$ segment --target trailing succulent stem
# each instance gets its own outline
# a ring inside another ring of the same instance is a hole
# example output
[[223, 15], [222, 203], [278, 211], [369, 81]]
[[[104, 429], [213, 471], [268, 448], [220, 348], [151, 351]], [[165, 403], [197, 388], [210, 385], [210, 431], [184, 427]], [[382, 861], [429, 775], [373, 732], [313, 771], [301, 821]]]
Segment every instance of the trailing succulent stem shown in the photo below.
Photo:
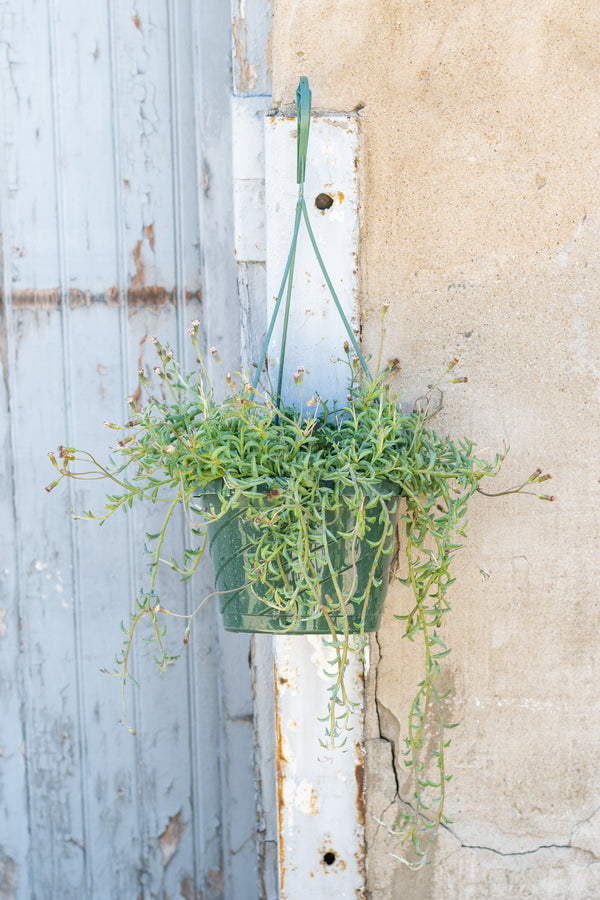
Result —
[[[347, 406], [340, 408], [302, 395], [303, 370], [297, 370], [298, 410], [252, 384], [249, 375], [226, 376], [230, 394], [217, 403], [198, 348], [198, 322], [189, 330], [197, 353], [198, 370], [185, 375], [176, 364], [171, 350], [152, 338], [160, 361], [153, 371], [161, 389], [157, 397], [150, 380], [140, 369], [141, 404], [128, 397], [132, 417], [124, 427], [104, 424], [123, 433], [107, 466], [88, 453], [68, 446], [49, 456], [58, 474], [49, 491], [64, 478], [105, 479], [112, 485], [103, 514], [82, 516], [102, 523], [119, 510], [127, 511], [138, 501], [165, 506], [160, 531], [146, 535], [149, 578], [125, 624], [121, 625], [125, 640], [112, 673], [121, 679], [125, 723], [125, 688], [132, 679], [130, 664], [133, 639], [143, 622], [150, 625], [150, 641], [156, 646], [155, 661], [162, 670], [177, 658], [165, 646], [166, 616], [185, 620], [183, 643], [188, 643], [192, 621], [209, 596], [187, 615], [163, 608], [155, 590], [158, 568], [165, 562], [182, 580], [192, 577], [211, 537], [228, 520], [244, 522], [243, 585], [217, 589], [222, 607], [242, 588], [278, 621], [279, 631], [294, 630], [297, 623], [324, 623], [332, 658], [324, 743], [331, 747], [344, 745], [354, 703], [344, 681], [351, 652], [362, 654], [366, 644], [368, 602], [387, 577], [399, 508], [405, 533], [407, 568], [402, 580], [412, 593], [412, 609], [402, 618], [407, 639], [422, 638], [425, 668], [409, 713], [405, 762], [415, 778], [412, 798], [394, 831], [412, 847], [409, 865], [423, 865], [428, 847], [445, 817], [447, 733], [455, 724], [445, 722], [446, 692], [440, 688], [440, 662], [450, 653], [439, 634], [449, 608], [448, 591], [454, 580], [449, 569], [465, 531], [467, 505], [483, 479], [497, 474], [503, 457], [490, 463], [475, 457], [473, 443], [442, 438], [429, 425], [441, 405], [443, 383], [466, 380], [450, 376], [457, 359], [410, 413], [403, 412], [391, 387], [394, 362], [373, 378], [358, 369], [358, 359], [349, 352], [350, 385]], [[164, 559], [168, 528], [179, 506], [187, 519], [189, 539], [182, 560]], [[524, 483], [501, 493], [517, 493], [548, 478], [538, 470]]]
[[413, 787], [411, 800], [404, 803], [396, 827], [391, 831], [408, 847], [402, 861], [412, 868], [418, 868], [427, 863], [427, 852], [441, 825], [451, 823], [444, 812], [447, 784], [451, 778], [446, 769], [446, 751], [450, 744], [448, 733], [458, 723], [445, 721], [445, 705], [450, 692], [439, 687], [441, 663], [451, 652], [440, 636], [444, 616], [450, 611], [448, 592], [455, 580], [451, 573], [451, 565], [465, 535], [467, 507], [475, 491], [489, 497], [513, 493], [533, 493], [541, 499], [554, 500], [551, 496], [538, 494], [532, 486], [551, 478], [538, 469], [526, 480], [512, 488], [492, 493], [481, 488], [482, 479], [496, 476], [506, 454], [498, 455], [492, 463], [474, 456], [474, 444], [466, 439], [456, 443], [447, 438], [442, 438], [426, 423], [441, 407], [441, 393], [438, 405], [434, 407], [431, 390], [414, 412], [410, 451], [411, 470], [404, 481], [405, 509], [401, 518], [405, 532], [406, 575], [398, 579], [411, 591], [413, 604], [408, 613], [396, 617], [405, 623], [405, 637], [411, 641], [420, 636], [423, 648], [423, 675], [411, 705], [408, 717], [404, 764], [412, 771]]

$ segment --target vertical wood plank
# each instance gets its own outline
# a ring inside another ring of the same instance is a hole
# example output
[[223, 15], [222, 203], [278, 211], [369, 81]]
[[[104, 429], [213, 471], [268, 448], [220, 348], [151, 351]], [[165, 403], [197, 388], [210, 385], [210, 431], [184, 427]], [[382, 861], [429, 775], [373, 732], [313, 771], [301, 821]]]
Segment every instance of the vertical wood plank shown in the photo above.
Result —
[[5, 487], [0, 493], [0, 706], [2, 712], [0, 719], [0, 885], [6, 888], [7, 899], [15, 895], [19, 886], [23, 896], [30, 891], [28, 866], [29, 838], [28, 796], [24, 750], [27, 727], [22, 714], [24, 672], [21, 665], [21, 611], [18, 591], [21, 575], [21, 557], [16, 506], [14, 470], [14, 433], [9, 416], [11, 407], [15, 402], [15, 384], [8, 361], [14, 353], [10, 309], [7, 300], [9, 282], [3, 261], [6, 257], [5, 226], [4, 214], [7, 196], [5, 177], [4, 154], [0, 151], [0, 482]]
[[[202, 237], [204, 333], [206, 347], [216, 346], [231, 371], [239, 367], [240, 325], [234, 250], [230, 97], [231, 27], [229, 4], [216, 4], [208, 0], [200, 0], [195, 6], [194, 30], [196, 50], [194, 80], [196, 87], [196, 122], [197, 144], [199, 148], [200, 232]], [[219, 621], [219, 650], [221, 666], [221, 740], [224, 841], [224, 892], [226, 897], [246, 897], [250, 900], [257, 896], [256, 804], [242, 790], [242, 785], [253, 781], [253, 738], [250, 669], [250, 642], [248, 636], [225, 633]], [[211, 361], [209, 370], [218, 390], [224, 390], [223, 374]]]

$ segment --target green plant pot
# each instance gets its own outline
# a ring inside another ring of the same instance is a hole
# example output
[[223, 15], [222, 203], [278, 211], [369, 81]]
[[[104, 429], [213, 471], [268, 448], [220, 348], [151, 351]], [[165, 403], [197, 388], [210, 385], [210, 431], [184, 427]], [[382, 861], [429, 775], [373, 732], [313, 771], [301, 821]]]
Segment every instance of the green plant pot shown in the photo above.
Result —
[[[242, 504], [226, 511], [222, 518], [208, 525], [208, 540], [224, 627], [227, 631], [299, 634], [331, 634], [324, 614], [310, 615], [310, 608], [315, 609], [315, 596], [306, 588], [298, 590], [296, 601], [297, 615], [279, 611], [263, 601], [263, 597], [273, 597], [273, 589], [284, 597], [296, 588], [297, 581], [288, 564], [282, 563], [282, 575], [270, 580], [269, 584], [256, 580], [250, 587], [248, 572], [252, 568], [253, 544], [259, 537], [259, 530], [255, 522], [247, 517], [246, 506]], [[385, 522], [380, 521], [379, 494], [375, 491], [366, 502], [367, 514], [374, 520], [367, 523], [363, 539], [354, 542], [343, 535], [352, 529], [354, 521], [352, 512], [345, 505], [332, 513], [326, 527], [330, 535], [327, 549], [335, 577], [326, 563], [320, 564], [322, 545], [310, 546], [310, 557], [316, 573], [313, 583], [320, 592], [321, 602], [327, 605], [327, 596], [336, 597], [335, 578], [344, 598], [350, 632], [360, 629], [367, 594], [367, 608], [364, 614], [364, 628], [366, 632], [376, 631], [379, 626], [388, 583], [393, 540], [393, 530], [387, 537], [378, 558], [378, 548], [384, 536]], [[396, 524], [398, 512], [398, 496], [391, 494], [389, 484], [380, 486], [392, 524]], [[202, 498], [203, 506], [217, 510], [221, 507], [218, 493], [206, 492]], [[331, 613], [330, 618], [338, 633], [344, 631], [343, 615]], [[354, 582], [351, 600], [346, 600]]]

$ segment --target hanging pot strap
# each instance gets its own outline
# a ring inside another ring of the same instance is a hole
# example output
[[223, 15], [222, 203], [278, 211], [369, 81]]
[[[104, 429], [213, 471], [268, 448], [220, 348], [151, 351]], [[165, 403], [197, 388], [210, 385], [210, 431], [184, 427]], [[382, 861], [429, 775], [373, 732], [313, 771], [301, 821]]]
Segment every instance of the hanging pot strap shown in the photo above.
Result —
[[279, 291], [253, 384], [256, 388], [263, 367], [284, 296], [285, 300], [276, 402], [280, 407], [283, 374], [293, 282], [297, 243], [301, 222], [304, 221], [308, 236], [328, 289], [348, 335], [351, 344], [367, 376], [368, 368], [351, 327], [344, 312], [318, 247], [310, 222], [304, 196], [304, 188], [311, 114], [311, 93], [307, 77], [302, 76], [296, 92], [297, 104], [297, 170], [298, 198], [296, 203], [294, 225], [290, 247]]

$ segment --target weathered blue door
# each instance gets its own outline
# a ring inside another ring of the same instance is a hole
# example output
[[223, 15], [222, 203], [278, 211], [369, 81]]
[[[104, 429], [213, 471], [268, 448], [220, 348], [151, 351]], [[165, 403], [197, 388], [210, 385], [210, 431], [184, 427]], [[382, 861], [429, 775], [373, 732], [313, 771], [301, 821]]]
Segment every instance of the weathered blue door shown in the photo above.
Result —
[[[255, 898], [257, 894], [250, 676], [247, 639], [223, 634], [210, 604], [200, 615], [180, 661], [161, 676], [144, 647], [136, 648], [134, 670], [142, 689], [129, 692], [129, 713], [135, 736], [120, 726], [119, 681], [101, 673], [121, 644], [119, 620], [126, 617], [143, 582], [142, 535], [153, 523], [140, 509], [100, 527], [70, 520], [67, 510], [102, 506], [103, 485], [77, 483], [46, 496], [44, 486], [54, 477], [46, 453], [62, 443], [104, 451], [111, 434], [102, 428], [103, 420], [124, 421], [127, 395], [136, 389], [138, 365], [150, 371], [154, 363], [149, 334], [169, 342], [183, 362], [193, 363], [185, 333], [192, 319], [200, 318], [207, 341], [231, 357], [239, 345], [237, 302], [229, 185], [229, 4], [179, 0], [85, 3], [75, 0], [1, 0], [0, 5], [0, 229], [2, 233], [0, 347], [0, 900], [136, 900], [140, 898]], [[170, 578], [161, 583], [170, 605], [189, 611], [210, 584], [210, 570], [193, 590]], [[175, 550], [186, 526], [183, 521], [173, 537]], [[180, 648], [182, 636], [175, 627], [171, 640]]]

